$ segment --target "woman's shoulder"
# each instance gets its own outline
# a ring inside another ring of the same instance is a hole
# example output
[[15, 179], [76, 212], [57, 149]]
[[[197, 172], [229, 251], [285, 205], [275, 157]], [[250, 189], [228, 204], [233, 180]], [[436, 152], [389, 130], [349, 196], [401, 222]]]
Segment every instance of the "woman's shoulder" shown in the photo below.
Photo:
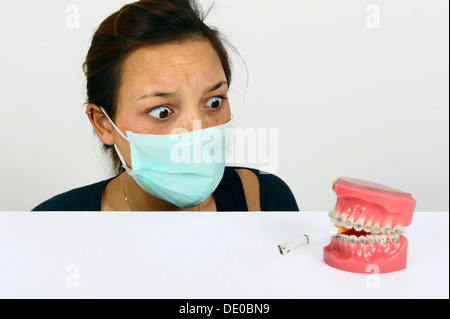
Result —
[[243, 167], [226, 167], [226, 174], [234, 174], [240, 177], [244, 190], [247, 201], [259, 202], [261, 211], [299, 211], [296, 199], [289, 186], [279, 177], [277, 175], [253, 168]]
[[82, 187], [76, 188], [53, 197], [36, 206], [32, 211], [101, 211], [101, 196], [103, 188], [114, 178], [111, 178], [106, 180]]

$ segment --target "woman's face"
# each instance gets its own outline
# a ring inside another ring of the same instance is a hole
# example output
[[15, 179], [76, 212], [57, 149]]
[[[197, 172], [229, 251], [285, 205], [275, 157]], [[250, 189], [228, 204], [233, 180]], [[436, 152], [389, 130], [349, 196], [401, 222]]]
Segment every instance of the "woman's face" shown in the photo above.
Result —
[[[115, 119], [116, 126], [125, 134], [126, 131], [141, 134], [167, 135], [217, 126], [227, 123], [231, 117], [230, 105], [227, 98], [228, 84], [220, 59], [211, 44], [205, 40], [193, 40], [179, 43], [167, 44], [142, 48], [135, 51], [127, 58], [124, 64], [118, 99], [118, 107]], [[121, 150], [126, 150], [125, 154], [129, 155], [129, 144], [116, 131], [112, 130], [114, 142]]]

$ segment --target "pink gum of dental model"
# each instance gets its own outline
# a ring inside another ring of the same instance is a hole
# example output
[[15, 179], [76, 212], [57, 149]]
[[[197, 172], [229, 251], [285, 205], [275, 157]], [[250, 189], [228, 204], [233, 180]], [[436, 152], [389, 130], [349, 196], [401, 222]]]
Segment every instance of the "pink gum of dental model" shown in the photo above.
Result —
[[367, 181], [347, 178], [340, 178], [332, 185], [337, 197], [336, 208], [330, 213], [330, 217], [335, 224], [347, 228], [345, 232], [333, 237], [330, 244], [324, 248], [324, 261], [329, 265], [338, 269], [350, 272], [367, 274], [374, 270], [378, 273], [388, 273], [402, 270], [407, 267], [407, 258], [408, 240], [403, 235], [404, 227], [411, 225], [416, 202], [410, 194], [406, 193], [381, 185]]

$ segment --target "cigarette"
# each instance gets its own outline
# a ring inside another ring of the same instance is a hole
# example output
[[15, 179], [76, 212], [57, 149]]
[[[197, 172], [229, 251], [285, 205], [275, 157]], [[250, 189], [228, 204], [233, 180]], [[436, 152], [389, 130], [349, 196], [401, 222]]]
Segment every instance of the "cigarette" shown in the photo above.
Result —
[[304, 234], [291, 241], [281, 245], [278, 245], [279, 250], [281, 255], [286, 255], [292, 250], [299, 247], [306, 245], [337, 235], [338, 231], [337, 227], [333, 225], [325, 229], [309, 233], [310, 234]]

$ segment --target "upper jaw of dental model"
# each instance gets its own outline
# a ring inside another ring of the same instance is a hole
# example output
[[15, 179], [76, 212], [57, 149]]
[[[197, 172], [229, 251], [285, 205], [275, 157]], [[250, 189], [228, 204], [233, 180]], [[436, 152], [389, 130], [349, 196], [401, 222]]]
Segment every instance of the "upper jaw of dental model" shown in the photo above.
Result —
[[334, 237], [342, 241], [349, 240], [350, 243], [355, 243], [355, 237], [358, 239], [356, 243], [366, 243], [392, 241], [398, 241], [399, 237], [404, 234], [406, 225], [407, 226], [411, 223], [415, 205], [415, 201], [410, 194], [370, 182], [352, 179], [340, 179], [333, 184], [333, 189], [336, 193], [338, 197], [337, 203], [335, 209], [330, 212], [329, 216], [334, 224], [339, 228], [340, 235]]

